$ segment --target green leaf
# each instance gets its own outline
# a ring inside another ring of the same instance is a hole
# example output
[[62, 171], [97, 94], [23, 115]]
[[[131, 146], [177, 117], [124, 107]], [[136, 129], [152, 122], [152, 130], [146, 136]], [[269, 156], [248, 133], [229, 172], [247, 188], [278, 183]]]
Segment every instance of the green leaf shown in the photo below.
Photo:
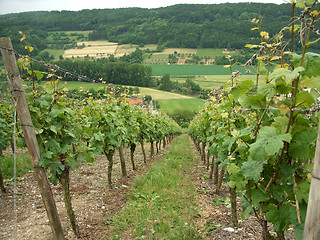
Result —
[[272, 81], [275, 80], [279, 78], [284, 78], [286, 83], [290, 83], [296, 78], [297, 78], [304, 69], [303, 67], [298, 67], [292, 71], [289, 70], [284, 68], [279, 68], [273, 71], [269, 78], [271, 82]]
[[302, 240], [303, 238], [304, 227], [304, 223], [302, 223], [296, 226], [295, 227], [295, 236], [296, 240]]
[[249, 160], [243, 163], [241, 170], [242, 171], [244, 176], [249, 180], [253, 180], [254, 182], [258, 182], [260, 178], [261, 173], [263, 170], [263, 165], [268, 161], [253, 161], [250, 157]]
[[251, 96], [242, 95], [238, 100], [242, 107], [243, 106], [245, 108], [251, 108], [258, 109], [265, 108], [266, 106], [266, 98], [264, 95], [258, 94], [260, 95], [249, 95]]
[[291, 206], [287, 204], [282, 204], [279, 209], [274, 205], [272, 204], [271, 203], [268, 207], [268, 209], [266, 215], [267, 221], [273, 223], [274, 228], [277, 233], [280, 233], [286, 230], [288, 227], [290, 223], [290, 218]]
[[55, 139], [51, 138], [47, 141], [46, 145], [48, 149], [54, 153], [52, 154], [59, 154], [61, 152], [61, 148], [60, 145]]
[[305, 7], [305, 5], [304, 0], [296, 0], [296, 7], [304, 9]]
[[305, 58], [303, 63], [303, 67], [306, 69], [305, 73], [308, 77], [319, 76], [320, 76], [320, 54], [309, 52], [307, 54], [306, 52]]
[[97, 132], [93, 134], [93, 137], [98, 141], [103, 141], [104, 137], [104, 133], [103, 135], [101, 132]]
[[50, 167], [50, 171], [52, 175], [56, 175], [56, 174], [60, 175], [65, 168], [65, 166], [60, 162], [53, 162], [51, 166]]
[[301, 80], [300, 84], [302, 87], [309, 88], [315, 88], [320, 89], [320, 76], [318, 76], [316, 77], [308, 78]]
[[282, 133], [282, 134], [286, 133], [288, 124], [289, 122], [289, 118], [286, 116], [279, 116], [275, 118], [274, 117], [274, 121], [271, 126], [276, 128], [278, 132]]
[[77, 169], [79, 165], [77, 161], [75, 159], [71, 158], [69, 158], [67, 162], [67, 165], [74, 169]]
[[293, 134], [291, 144], [290, 142], [289, 151], [290, 157], [294, 159], [298, 159], [301, 163], [303, 163], [308, 159], [313, 157], [316, 139], [317, 137], [317, 129], [312, 127], [304, 127], [306, 128], [301, 128], [301, 130]]
[[52, 157], [53, 153], [49, 151], [42, 151], [41, 154], [39, 165], [45, 168], [47, 168], [51, 165], [52, 161]]
[[[302, 65], [305, 70], [302, 73], [303, 76], [311, 77], [315, 77], [320, 76], [320, 54], [309, 52], [305, 54], [304, 60]], [[301, 57], [302, 56], [294, 53], [292, 54], [293, 60], [293, 62], [295, 67], [299, 67], [300, 65]]]
[[316, 1], [314, 0], [305, 0], [305, 1], [307, 5], [311, 5]]
[[307, 203], [308, 201], [309, 196], [310, 182], [309, 180], [306, 180], [298, 184], [298, 186], [294, 188], [294, 192], [297, 198], [299, 203], [301, 203], [303, 201]]
[[86, 162], [92, 163], [93, 161], [94, 163], [95, 158], [94, 157], [94, 153], [91, 151], [87, 151], [89, 152], [86, 152], [83, 154], [85, 158]]
[[[277, 133], [277, 129], [273, 127], [266, 126], [261, 128], [258, 134], [257, 139], [255, 143], [251, 144], [250, 149], [249, 151], [253, 160], [266, 160], [262, 158], [265, 157], [263, 156], [268, 157], [272, 156], [278, 152], [284, 145], [283, 141], [290, 142], [291, 138], [291, 134], [288, 133], [284, 134], [279, 134]], [[264, 150], [264, 155], [263, 153]]]
[[238, 84], [232, 89], [232, 93], [235, 101], [238, 101], [238, 99], [240, 96], [245, 94], [251, 90], [254, 85], [253, 81], [251, 80], [245, 80]]
[[52, 108], [50, 113], [49, 115], [53, 118], [54, 118], [61, 114], [64, 114], [64, 108], [61, 106], [57, 104], [55, 104]]
[[239, 168], [236, 164], [232, 163], [228, 165], [227, 170], [230, 175], [235, 174], [237, 174], [239, 170]]
[[43, 78], [44, 74], [42, 72], [35, 70], [34, 69], [34, 73], [39, 81], [40, 80]]
[[270, 98], [277, 94], [274, 84], [270, 83], [266, 84], [263, 85], [261, 83], [258, 87], [257, 93], [263, 95], [268, 95], [269, 99]]
[[257, 188], [253, 188], [252, 190], [251, 188], [251, 194], [252, 204], [254, 207], [258, 207], [260, 206], [260, 202], [268, 201], [269, 199], [269, 198], [266, 193], [264, 193], [261, 189]]
[[303, 91], [299, 93], [298, 92], [296, 99], [296, 104], [300, 106], [304, 106], [306, 108], [311, 108], [312, 104], [315, 103], [316, 103], [316, 99], [307, 91]]
[[50, 127], [49, 127], [51, 131], [55, 133], [56, 135], [57, 133], [57, 127], [54, 125], [50, 125]]

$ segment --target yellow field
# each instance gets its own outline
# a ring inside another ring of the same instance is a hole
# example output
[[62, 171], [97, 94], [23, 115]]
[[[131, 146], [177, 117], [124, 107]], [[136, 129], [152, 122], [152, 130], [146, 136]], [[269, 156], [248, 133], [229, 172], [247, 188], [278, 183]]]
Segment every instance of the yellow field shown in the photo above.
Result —
[[175, 93], [161, 91], [159, 90], [149, 88], [139, 87], [140, 93], [141, 96], [150, 95], [151, 95], [153, 99], [160, 100], [178, 99], [194, 99], [194, 97], [188, 96], [183, 95]]
[[[64, 52], [63, 56], [64, 58], [79, 57], [85, 57], [87, 56], [96, 58], [107, 57], [113, 54], [116, 57], [120, 57], [124, 55], [124, 54], [128, 54], [134, 51], [135, 51], [138, 46], [139, 45], [130, 44], [126, 44], [118, 45], [118, 43], [106, 41], [85, 41], [83, 42], [79, 42], [78, 41], [77, 46], [86, 46], [83, 48], [79, 48], [69, 49]], [[156, 50], [157, 46], [156, 44], [149, 44], [141, 48], [142, 50], [147, 49], [152, 50]]]

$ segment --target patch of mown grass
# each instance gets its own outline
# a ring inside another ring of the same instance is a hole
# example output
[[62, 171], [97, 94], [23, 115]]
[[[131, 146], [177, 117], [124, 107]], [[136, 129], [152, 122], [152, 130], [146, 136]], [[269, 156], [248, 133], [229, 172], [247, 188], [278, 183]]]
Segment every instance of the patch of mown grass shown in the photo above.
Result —
[[[32, 163], [30, 158], [28, 154], [27, 153], [25, 154], [19, 154], [16, 158], [16, 173], [17, 177], [20, 177], [29, 172], [33, 170]], [[9, 156], [0, 156], [0, 167], [4, 179], [9, 179], [13, 178], [14, 174], [13, 172], [14, 170], [14, 159], [13, 155]]]
[[130, 199], [123, 210], [116, 216], [112, 220], [111, 232], [113, 233], [112, 239], [201, 239], [197, 229], [191, 220], [197, 215], [198, 210], [194, 200], [196, 193], [196, 189], [192, 182], [188, 173], [191, 172], [193, 155], [190, 146], [190, 142], [187, 135], [182, 135], [175, 140], [168, 155], [163, 158], [153, 165], [148, 173], [142, 176], [135, 181], [134, 186], [130, 194]]

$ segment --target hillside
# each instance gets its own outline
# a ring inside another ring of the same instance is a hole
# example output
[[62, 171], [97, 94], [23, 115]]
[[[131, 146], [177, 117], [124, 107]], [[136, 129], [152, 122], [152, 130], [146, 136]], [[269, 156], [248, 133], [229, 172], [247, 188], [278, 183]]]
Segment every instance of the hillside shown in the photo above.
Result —
[[[183, 4], [154, 9], [132, 8], [83, 10], [79, 11], [53, 11], [49, 12], [41, 11], [14, 14], [0, 15], [0, 36], [11, 36], [15, 49], [23, 51], [23, 47], [17, 45], [20, 36], [18, 32], [22, 30], [27, 32], [30, 44], [35, 47], [35, 52], [48, 48], [67, 49], [76, 46], [76, 42], [87, 40], [106, 40], [123, 44], [137, 44], [141, 47], [146, 44], [157, 44], [164, 47], [195, 48], [217, 48], [240, 49], [246, 44], [259, 41], [259, 37], [250, 30], [254, 25], [247, 20], [263, 17], [263, 29], [273, 35], [290, 22], [290, 4], [284, 4], [240, 3], [234, 4], [226, 3], [224, 4]], [[83, 33], [74, 33], [71, 37], [59, 31], [87, 31]], [[301, 13], [297, 10], [297, 15]]]

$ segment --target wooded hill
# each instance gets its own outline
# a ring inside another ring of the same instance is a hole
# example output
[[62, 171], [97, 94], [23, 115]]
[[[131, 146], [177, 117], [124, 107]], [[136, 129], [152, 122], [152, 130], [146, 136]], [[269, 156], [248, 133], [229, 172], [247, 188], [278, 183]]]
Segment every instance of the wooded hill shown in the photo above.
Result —
[[[248, 21], [250, 19], [263, 17], [262, 24], [263, 30], [268, 31], [271, 36], [275, 34], [290, 23], [291, 15], [291, 4], [285, 4], [279, 5], [273, 4], [251, 3], [227, 3], [223, 4], [182, 4], [153, 9], [137, 8], [101, 9], [74, 11], [42, 11], [0, 15], [0, 36], [11, 36], [15, 48], [19, 48], [16, 43], [20, 37], [18, 31], [27, 32], [30, 44], [40, 51], [49, 47], [48, 36], [51, 31], [91, 31], [88, 36], [89, 40], [107, 40], [121, 44], [127, 43], [143, 45], [148, 44], [158, 44], [163, 47], [206, 48], [218, 48], [239, 49], [250, 43], [259, 43], [260, 39], [256, 32], [250, 30], [255, 25]], [[297, 11], [297, 16], [301, 13]]]

